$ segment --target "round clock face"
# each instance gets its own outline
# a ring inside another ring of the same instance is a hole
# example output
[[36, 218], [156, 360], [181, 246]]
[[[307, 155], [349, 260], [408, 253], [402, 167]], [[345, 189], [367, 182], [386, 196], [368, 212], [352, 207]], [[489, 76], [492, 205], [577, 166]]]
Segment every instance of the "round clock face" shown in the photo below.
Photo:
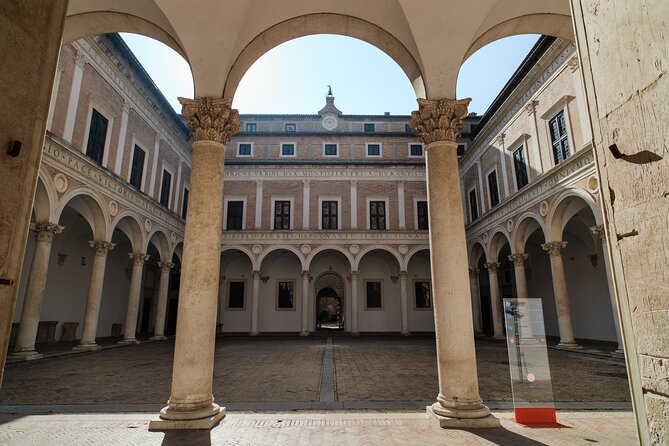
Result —
[[327, 116], [323, 118], [322, 123], [323, 128], [327, 130], [332, 130], [336, 128], [338, 123], [337, 118], [333, 116]]

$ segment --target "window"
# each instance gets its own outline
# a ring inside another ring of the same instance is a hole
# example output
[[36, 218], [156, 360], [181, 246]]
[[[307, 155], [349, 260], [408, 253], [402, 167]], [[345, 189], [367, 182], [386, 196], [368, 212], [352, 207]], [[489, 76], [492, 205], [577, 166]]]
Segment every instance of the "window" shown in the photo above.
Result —
[[228, 303], [227, 308], [232, 309], [243, 310], [245, 306], [245, 281], [230, 281], [229, 284], [228, 299]]
[[410, 144], [410, 156], [415, 157], [422, 157], [423, 155], [423, 145], [421, 144]]
[[295, 144], [293, 143], [283, 143], [281, 146], [281, 156], [295, 156]]
[[427, 201], [416, 201], [417, 209], [417, 230], [425, 230], [429, 229], [428, 216], [428, 210]]
[[364, 123], [364, 132], [367, 133], [371, 133], [375, 132], [375, 124], [373, 123]]
[[471, 221], [475, 221], [478, 217], [477, 199], [476, 194], [476, 190], [472, 189], [469, 193], [470, 215]]
[[560, 163], [570, 156], [570, 151], [565, 118], [564, 113], [564, 109], [549, 121], [550, 133], [554, 157], [554, 161], [556, 165]]
[[296, 132], [296, 124], [294, 123], [286, 123], [284, 129], [285, 127], [285, 132]]
[[413, 131], [410, 126], [409, 124], [405, 124], [404, 127], [405, 134], [406, 133], [411, 133], [412, 135]]
[[380, 156], [381, 154], [381, 148], [380, 144], [379, 144], [373, 143], [375, 144], [367, 144], [367, 156]]
[[415, 309], [428, 309], [432, 308], [431, 297], [431, 289], [429, 281], [414, 281], [415, 295]]
[[338, 229], [338, 201], [322, 201], [322, 230], [334, 230]]
[[324, 156], [337, 156], [338, 154], [338, 145], [336, 144], [331, 143], [328, 143], [324, 144]]
[[184, 190], [183, 197], [182, 209], [181, 213], [181, 217], [185, 219], [187, 215], [188, 206], [189, 194], [189, 189], [185, 188]]
[[243, 209], [244, 201], [227, 201], [227, 207], [226, 230], [242, 230], [243, 216]]
[[274, 230], [286, 230], [290, 229], [290, 214], [291, 202], [287, 200], [277, 200], [274, 204]]
[[143, 174], [145, 158], [145, 151], [140, 148], [139, 146], [135, 145], [131, 167], [130, 180], [130, 184], [138, 189], [141, 189]]
[[385, 201], [369, 201], [370, 217], [370, 230], [386, 230], [386, 218]]
[[513, 156], [517, 189], [519, 190], [528, 184], [528, 175], [524, 147], [520, 146], [518, 149], [513, 152]]
[[457, 147], [456, 152], [457, 156], [463, 156], [466, 150], [466, 145], [464, 144], [458, 144]]
[[159, 199], [160, 204], [166, 207], [169, 207], [170, 194], [171, 190], [171, 181], [172, 175], [167, 170], [163, 170], [163, 173], [161, 186], [160, 201]]
[[294, 295], [295, 283], [292, 281], [279, 281], [277, 287], [277, 309], [282, 310], [290, 310], [295, 308]]
[[108, 126], [108, 120], [103, 115], [93, 108], [92, 112], [87, 145], [86, 154], [89, 157], [98, 164], [102, 164]]
[[366, 309], [382, 309], [382, 285], [380, 281], [366, 281]]
[[238, 156], [252, 156], [252, 143], [238, 143]]
[[488, 182], [490, 204], [491, 208], [499, 204], [499, 195], [497, 177], [496, 170], [491, 171], [487, 176]]
[[245, 131], [248, 132], [256, 132], [257, 130], [257, 124], [255, 123], [246, 123], [245, 126]]

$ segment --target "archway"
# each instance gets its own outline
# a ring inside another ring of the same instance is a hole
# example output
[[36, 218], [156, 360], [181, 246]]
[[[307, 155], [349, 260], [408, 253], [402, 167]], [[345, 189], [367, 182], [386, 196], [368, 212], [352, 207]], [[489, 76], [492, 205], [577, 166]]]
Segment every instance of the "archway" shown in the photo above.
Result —
[[332, 272], [325, 272], [318, 277], [315, 284], [316, 296], [316, 301], [315, 305], [316, 313], [316, 330], [329, 331], [336, 330], [343, 331], [344, 327], [344, 301], [345, 295], [344, 282], [339, 274]]

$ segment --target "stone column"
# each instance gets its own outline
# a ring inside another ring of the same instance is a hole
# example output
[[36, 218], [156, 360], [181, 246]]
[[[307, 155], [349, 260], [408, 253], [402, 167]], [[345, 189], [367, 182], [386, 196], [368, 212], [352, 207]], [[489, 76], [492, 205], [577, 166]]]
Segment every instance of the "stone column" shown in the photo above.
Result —
[[302, 273], [302, 302], [301, 323], [301, 327], [300, 336], [308, 336], [309, 332], [308, 322], [309, 306], [309, 300], [310, 302], [309, 293], [309, 271], [305, 270]]
[[470, 99], [460, 100], [442, 99], [438, 100], [418, 99], [419, 110], [413, 112], [409, 124], [416, 135], [425, 142], [430, 247], [439, 387], [437, 401], [428, 409], [429, 413], [438, 419], [441, 427], [466, 428], [499, 426], [499, 422], [482, 403], [479, 393], [473, 331], [471, 302], [467, 274], [467, 254], [462, 203], [460, 199], [460, 181], [456, 151], [458, 132], [465, 116]]
[[503, 316], [500, 299], [499, 287], [497, 270], [500, 266], [500, 263], [496, 262], [489, 262], [484, 265], [489, 275], [490, 303], [492, 312], [493, 326], [493, 339], [505, 339], [504, 330], [504, 325]]
[[89, 241], [89, 246], [95, 250], [92, 266], [85, 312], [81, 339], [79, 345], [75, 346], [72, 350], [95, 350], [101, 348], [96, 343], [96, 338], [99, 313], [103, 287], [107, 254], [114, 248], [115, 244], [107, 241]]
[[472, 306], [472, 313], [474, 332], [479, 335], [482, 331], [481, 316], [480, 299], [479, 276], [479, 268], [469, 268], [470, 286], [471, 290]]
[[359, 324], [358, 313], [358, 271], [351, 271], [350, 275], [351, 285], [351, 335], [359, 335], [359, 329], [358, 322]]
[[407, 271], [399, 271], [400, 287], [400, 294], [401, 316], [401, 334], [407, 336], [409, 335], [408, 310], [408, 300], [407, 279], [408, 275]]
[[211, 98], [188, 99], [178, 98], [183, 107], [182, 113], [193, 132], [191, 184], [188, 217], [186, 221], [180, 291], [171, 393], [168, 404], [160, 413], [161, 420], [151, 422], [149, 429], [210, 429], [225, 415], [225, 410], [213, 402], [212, 387], [218, 299], [222, 222], [224, 154], [225, 144], [238, 129], [241, 124], [237, 111], [231, 108], [232, 98], [215, 99]]
[[258, 314], [259, 296], [259, 292], [260, 280], [261, 274], [259, 270], [254, 270], [252, 273], [252, 280], [253, 278], [252, 287], [251, 316], [251, 323], [250, 336], [256, 336], [259, 334], [258, 329]]
[[548, 252], [550, 258], [553, 286], [556, 305], [560, 338], [559, 347], [575, 349], [582, 348], [575, 343], [572, 326], [570, 310], [569, 300], [561, 252], [567, 245], [567, 241], [552, 241], [541, 245], [544, 250]]
[[154, 334], [151, 338], [151, 340], [162, 340], [166, 339], [164, 332], [168, 295], [169, 279], [171, 270], [174, 266], [174, 263], [168, 262], [157, 262], [157, 265], [160, 269], [160, 275], [158, 293], [158, 299], [156, 309], [156, 317], [155, 321]]
[[23, 359], [27, 360], [38, 359], [42, 357], [35, 349], [35, 344], [39, 323], [48, 270], [51, 248], [54, 234], [60, 234], [64, 228], [56, 224], [47, 221], [31, 224], [31, 230], [35, 232], [36, 241], [34, 254], [30, 268], [21, 315], [20, 323], [14, 352], [9, 355], [12, 359]]
[[117, 343], [121, 344], [136, 344], [140, 342], [136, 339], [137, 320], [141, 290], [144, 263], [150, 256], [144, 253], [138, 252], [129, 253], [129, 257], [132, 261], [132, 270], [130, 282], [124, 334], [124, 338]]
[[614, 356], [624, 356], [624, 348], [622, 340], [618, 310], [616, 300], [615, 290], [612, 273], [611, 263], [606, 245], [607, 241], [603, 224], [598, 226], [592, 227], [590, 229], [593, 234], [598, 237], [602, 245], [602, 249], [604, 258], [604, 264], [606, 272], [608, 290], [610, 299], [617, 342], [617, 349], [611, 354]]
[[516, 253], [508, 256], [509, 260], [513, 262], [515, 274], [516, 284], [517, 298], [524, 299], [528, 298], [527, 284], [525, 272], [525, 261], [528, 257], [528, 255], [524, 253]]

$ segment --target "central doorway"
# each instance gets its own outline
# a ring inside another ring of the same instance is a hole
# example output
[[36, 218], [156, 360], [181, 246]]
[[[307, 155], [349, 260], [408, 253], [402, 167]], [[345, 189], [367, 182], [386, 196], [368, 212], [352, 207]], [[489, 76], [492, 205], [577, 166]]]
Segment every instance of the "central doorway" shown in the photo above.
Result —
[[316, 330], [329, 331], [344, 331], [344, 283], [341, 276], [333, 272], [326, 272], [319, 276], [316, 282]]

